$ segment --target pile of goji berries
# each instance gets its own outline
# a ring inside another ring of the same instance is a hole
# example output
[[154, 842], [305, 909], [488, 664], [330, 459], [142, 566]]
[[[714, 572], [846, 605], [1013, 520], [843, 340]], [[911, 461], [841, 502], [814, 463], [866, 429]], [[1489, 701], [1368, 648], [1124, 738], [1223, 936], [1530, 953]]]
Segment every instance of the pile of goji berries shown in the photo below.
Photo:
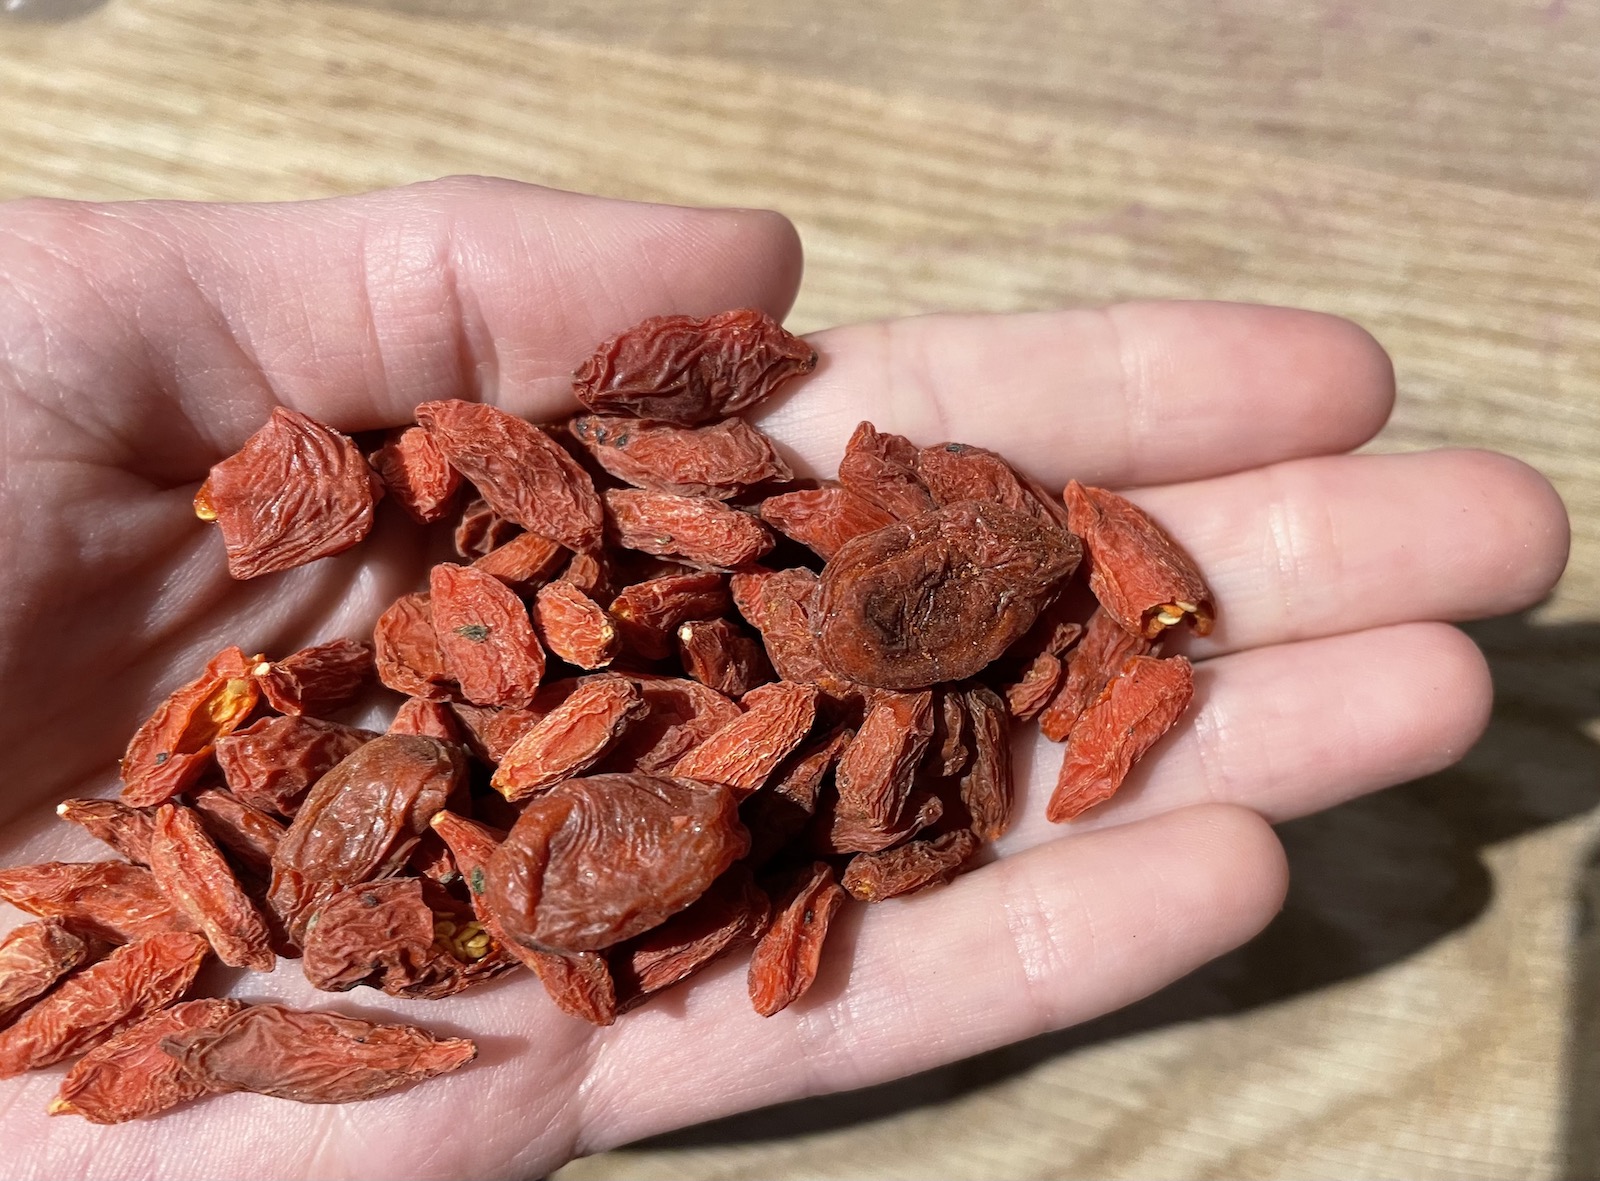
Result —
[[[1148, 517], [1121, 496], [1071, 483], [1060, 501], [985, 449], [948, 442], [925, 448], [861, 423], [832, 481], [798, 481], [770, 441], [737, 415], [816, 363], [813, 349], [755, 310], [700, 319], [656, 317], [607, 341], [575, 375], [575, 395], [591, 413], [543, 428], [481, 403], [431, 401], [366, 457], [354, 440], [282, 407], [238, 453], [215, 466], [194, 500], [198, 515], [219, 525], [234, 577], [265, 576], [348, 548], [366, 536], [384, 494], [422, 525], [454, 519], [458, 555], [383, 612], [370, 642], [340, 639], [273, 660], [227, 648], [159, 707], [128, 744], [120, 800], [67, 800], [57, 811], [115, 848], [125, 860], [0, 870], [0, 897], [43, 920], [13, 930], [0, 947], [0, 1078], [88, 1052], [67, 1074], [52, 1110], [106, 1123], [142, 1117], [209, 1092], [244, 1090], [315, 1102], [355, 1100], [462, 1065], [475, 1047], [413, 1028], [223, 999], [183, 1000], [205, 958], [265, 971], [293, 955], [316, 987], [439, 999], [525, 964], [563, 1011], [602, 1026], [733, 949], [753, 944], [748, 979], [753, 1008], [770, 1016], [812, 985], [830, 922], [847, 897], [878, 902], [950, 880], [1011, 823], [1010, 720], [1034, 718], [1067, 752], [1047, 815], [1060, 822], [1109, 797], [1191, 700], [1190, 663], [1154, 653], [1166, 627], [1210, 628], [1213, 604], [1192, 564]], [[374, 678], [403, 697], [384, 735], [339, 721]], [[1085, 556], [1095, 611], [1071, 579]]]

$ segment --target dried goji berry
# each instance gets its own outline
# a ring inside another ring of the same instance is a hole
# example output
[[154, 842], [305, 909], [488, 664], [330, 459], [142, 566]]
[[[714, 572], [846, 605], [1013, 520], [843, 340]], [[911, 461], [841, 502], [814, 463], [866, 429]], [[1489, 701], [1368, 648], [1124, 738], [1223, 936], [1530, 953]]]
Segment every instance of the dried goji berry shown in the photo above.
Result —
[[208, 788], [191, 794], [189, 798], [204, 831], [245, 870], [264, 877], [270, 874], [272, 858], [285, 830], [283, 823], [262, 810], [251, 806], [228, 791], [218, 788]]
[[[739, 615], [753, 626], [759, 627], [762, 588], [767, 580], [776, 577], [781, 573], [794, 573], [794, 571], [778, 571], [760, 566], [753, 566], [734, 573], [728, 577], [727, 586], [732, 603]], [[800, 572], [810, 576], [814, 585], [815, 572], [799, 567]]]
[[621, 647], [620, 633], [604, 608], [569, 581], [556, 581], [541, 588], [537, 593], [532, 613], [537, 635], [552, 654], [580, 668], [597, 669], [610, 663]]
[[537, 589], [555, 575], [568, 560], [569, 549], [535, 533], [522, 533], [471, 562], [474, 569], [494, 577], [519, 593], [526, 594]]
[[337, 709], [351, 701], [374, 674], [373, 649], [367, 644], [347, 639], [337, 639], [298, 651], [280, 661], [266, 662], [265, 669], [259, 664], [251, 671], [262, 693], [272, 708], [283, 714], [320, 716]]
[[770, 914], [770, 901], [744, 865], [736, 865], [718, 879], [695, 902], [650, 931], [612, 950], [609, 956], [621, 1008], [630, 1008], [686, 979], [731, 950], [760, 936]]
[[557, 443], [537, 427], [496, 407], [453, 399], [423, 403], [416, 408], [415, 415], [453, 467], [467, 477], [495, 513], [532, 532], [577, 550], [591, 549], [600, 543], [603, 523], [601, 504], [588, 473]]
[[689, 620], [677, 628], [678, 654], [685, 671], [694, 679], [732, 697], [741, 696], [758, 686], [774, 679], [773, 670], [761, 645], [728, 619]]
[[985, 686], [971, 685], [961, 695], [964, 712], [967, 716], [971, 735], [971, 757], [959, 780], [959, 792], [975, 835], [985, 841], [996, 841], [1008, 830], [1012, 818], [1014, 790], [1006, 707], [999, 697]]
[[932, 776], [947, 777], [957, 775], [966, 767], [970, 756], [969, 743], [969, 725], [960, 690], [951, 685], [934, 690], [933, 731], [924, 760], [924, 767]]
[[545, 669], [545, 654], [537, 639], [527, 609], [518, 597], [498, 580], [471, 567], [443, 564], [434, 567], [430, 575], [430, 594], [435, 633], [448, 670], [468, 700], [480, 705], [523, 707], [531, 703]]
[[230, 791], [241, 800], [263, 810], [291, 817], [306, 793], [319, 778], [357, 748], [377, 736], [374, 732], [301, 715], [261, 719], [218, 740], [215, 757]]
[[523, 532], [520, 526], [497, 513], [484, 498], [480, 497], [469, 502], [463, 510], [454, 531], [453, 539], [457, 555], [468, 561], [480, 558], [505, 545]]
[[958, 443], [945, 443], [919, 450], [914, 465], [917, 474], [939, 506], [971, 500], [995, 503], [1032, 515], [1044, 525], [1063, 530], [1069, 529], [1068, 516], [1061, 504], [1020, 475], [998, 455], [984, 448]]
[[412, 873], [442, 885], [451, 885], [461, 878], [450, 851], [434, 831], [423, 833], [407, 859], [407, 869]]
[[742, 616], [761, 633], [768, 657], [780, 679], [814, 685], [828, 698], [839, 703], [859, 698], [859, 687], [830, 670], [820, 657], [813, 618], [819, 582], [813, 571], [801, 567], [776, 571], [747, 571], [733, 575], [728, 585]]
[[1062, 606], [1059, 600], [1042, 613], [1032, 629], [1012, 646], [1005, 655], [985, 676], [1006, 701], [1012, 717], [1024, 720], [1035, 718], [1057, 694], [1065, 679], [1065, 665], [1061, 657], [1072, 647], [1084, 630], [1080, 624], [1062, 618]]
[[144, 809], [132, 808], [115, 800], [103, 799], [70, 799], [58, 804], [56, 814], [67, 821], [78, 825], [137, 865], [147, 866], [152, 822], [150, 813]]
[[1162, 659], [1144, 656], [1130, 656], [1096, 701], [1081, 714], [1071, 730], [1061, 772], [1045, 813], [1051, 822], [1065, 822], [1111, 797], [1119, 789], [1134, 764], [1173, 726], [1192, 699], [1194, 684], [1191, 664], [1181, 655]]
[[739, 821], [733, 793], [719, 786], [631, 773], [566, 780], [532, 799], [487, 868], [488, 902], [507, 935], [515, 941], [544, 950], [566, 953], [599, 950], [650, 929], [691, 903], [748, 848], [749, 836]]
[[666, 773], [689, 751], [700, 745], [713, 733], [742, 715], [738, 705], [720, 692], [691, 680], [633, 673], [628, 674], [640, 690], [649, 711], [631, 724], [599, 766], [603, 769], [620, 772], [637, 770], [649, 773]]
[[461, 484], [460, 474], [451, 466], [426, 430], [419, 427], [408, 427], [391, 433], [382, 446], [369, 457], [370, 464], [378, 474], [389, 494], [411, 518], [422, 524], [437, 522], [448, 514]]
[[289, 569], [346, 550], [364, 538], [371, 529], [374, 506], [384, 487], [350, 439], [303, 414], [280, 406], [274, 409], [269, 422], [246, 441], [240, 451], [213, 466], [194, 499], [196, 516], [219, 525], [226, 549], [229, 573], [238, 580]]
[[436, 1000], [487, 980], [517, 964], [503, 952], [482, 923], [451, 911], [441, 915], [430, 906], [422, 879], [396, 878], [346, 887], [320, 906], [309, 924], [303, 947], [302, 967], [309, 983], [323, 991], [346, 991], [363, 983], [395, 996]]
[[825, 559], [829, 558], [849, 539], [891, 524], [896, 520], [894, 516], [842, 486], [834, 485], [815, 489], [794, 491], [767, 497], [760, 505], [760, 517], [782, 533], [808, 547]]
[[431, 823], [436, 832], [450, 845], [467, 883], [475, 913], [494, 939], [536, 973], [551, 999], [563, 1012], [602, 1027], [614, 1023], [618, 1009], [615, 987], [609, 966], [604, 956], [592, 951], [563, 956], [526, 947], [506, 937], [486, 899], [486, 866], [506, 834], [446, 811], [436, 814]]
[[129, 744], [121, 762], [122, 802], [134, 807], [149, 807], [163, 802], [193, 785], [214, 765], [213, 753], [215, 740], [233, 731], [255, 708], [260, 694], [250, 670], [260, 661], [247, 659], [240, 648], [229, 647], [213, 657], [200, 677], [174, 691], [140, 727]]
[[381, 614], [374, 629], [375, 666], [379, 680], [389, 688], [409, 696], [440, 700], [454, 697], [457, 687], [446, 667], [435, 626], [429, 593], [403, 594]]
[[466, 732], [464, 736], [467, 747], [480, 761], [496, 766], [520, 738], [536, 725], [548, 711], [543, 709], [494, 708], [457, 702], [452, 705], [452, 711]]
[[811, 625], [811, 609], [816, 601], [817, 575], [803, 566], [795, 566], [794, 570], [741, 571], [727, 582], [741, 613], [762, 636], [768, 657], [781, 678], [814, 685], [829, 674], [816, 650], [816, 636]]
[[654, 578], [625, 587], [613, 598], [609, 609], [629, 649], [647, 660], [665, 659], [673, 653], [677, 627], [690, 620], [714, 618], [726, 612], [730, 604], [727, 576], [710, 570]]
[[932, 497], [915, 470], [919, 449], [903, 436], [878, 432], [871, 422], [861, 422], [848, 441], [838, 467], [838, 479], [845, 488], [898, 519], [907, 519], [936, 508]]
[[266, 922], [239, 884], [225, 860], [192, 811], [180, 805], [164, 804], [156, 811], [151, 846], [151, 871], [158, 885], [206, 936], [222, 961], [230, 966], [270, 972], [276, 962]]
[[492, 915], [484, 901], [486, 886], [484, 868], [505, 837], [505, 833], [443, 808], [430, 819], [430, 827], [449, 847], [461, 872], [476, 914], [488, 926], [494, 926]]
[[730, 569], [755, 561], [773, 547], [773, 536], [756, 516], [727, 506], [716, 500], [635, 489], [612, 489], [604, 493], [607, 516], [620, 546], [715, 569]]
[[1037, 717], [1041, 731], [1052, 741], [1065, 741], [1080, 714], [1096, 699], [1130, 656], [1151, 654], [1153, 647], [1151, 642], [1125, 629], [1112, 614], [1101, 608], [1092, 615], [1081, 639], [1066, 657], [1061, 687]]
[[204, 1026], [209, 1026], [242, 1009], [244, 1004], [232, 999], [202, 998], [173, 1005], [150, 1015], [91, 1050], [68, 1071], [48, 1109], [49, 1115], [77, 1114], [96, 1124], [115, 1124], [148, 1117], [207, 1094], [207, 1086], [189, 1075], [161, 1046], [162, 1039]]
[[1150, 639], [1187, 619], [1199, 636], [1210, 633], [1214, 616], [1211, 593], [1192, 561], [1146, 512], [1118, 494], [1071, 481], [1063, 494], [1072, 530], [1082, 537], [1089, 559], [1089, 585], [1102, 607], [1126, 629]]
[[422, 900], [422, 883], [412, 877], [396, 877], [385, 882], [365, 882], [333, 892], [306, 924], [306, 934], [301, 953], [301, 968], [311, 986], [326, 992], [344, 992], [366, 982], [382, 988], [390, 975], [411, 983], [434, 955], [434, 914]]
[[857, 733], [840, 758], [835, 774], [838, 798], [835, 816], [859, 821], [867, 827], [888, 834], [896, 829], [910, 799], [913, 778], [933, 735], [933, 706], [931, 690], [912, 693], [883, 693], [876, 696]]
[[615, 982], [607, 959], [602, 953], [589, 951], [563, 955], [524, 947], [512, 946], [535, 973], [549, 996], [561, 1011], [597, 1026], [608, 1026], [614, 1023], [619, 1011]]
[[1020, 720], [1031, 720], [1047, 705], [1057, 692], [1063, 680], [1064, 670], [1061, 658], [1042, 652], [1032, 660], [1017, 677], [1004, 686], [1006, 706], [1011, 716]]
[[89, 949], [84, 940], [58, 920], [47, 920], [19, 925], [0, 940], [0, 1028], [6, 1026], [30, 1003], [88, 958]]
[[841, 879], [844, 888], [854, 897], [862, 901], [877, 902], [915, 892], [947, 881], [960, 872], [976, 851], [978, 839], [971, 830], [960, 829], [929, 840], [915, 840], [896, 848], [874, 853], [860, 853], [851, 859]]
[[383, 735], [360, 747], [316, 783], [279, 844], [268, 901], [293, 937], [299, 938], [309, 912], [340, 887], [390, 875], [402, 867], [433, 814], [465, 787], [465, 762], [457, 747], [421, 736]]
[[560, 574], [559, 580], [569, 583], [597, 602], [609, 600], [613, 595], [617, 574], [614, 564], [608, 555], [600, 550], [573, 554]]
[[636, 487], [677, 494], [728, 499], [766, 481], [793, 479], [793, 474], [766, 436], [737, 417], [696, 428], [629, 417], [594, 416], [579, 416], [569, 422], [569, 430], [607, 472]]
[[812, 346], [785, 331], [773, 318], [756, 309], [739, 309], [700, 319], [684, 316], [660, 316], [647, 319], [603, 342], [575, 373], [574, 394], [587, 408], [598, 413], [619, 413], [694, 425], [750, 408], [794, 376], [811, 372], [818, 357]]
[[729, 587], [742, 616], [761, 633], [772, 664], [782, 679], [815, 684], [826, 669], [817, 653], [810, 612], [814, 603], [818, 581], [815, 573], [803, 567], [775, 571], [761, 570], [735, 573], [729, 581]]
[[397, 710], [386, 733], [421, 735], [448, 742], [465, 743], [462, 727], [455, 713], [445, 703], [410, 696]]
[[202, 935], [184, 932], [154, 934], [114, 950], [107, 958], [71, 976], [29, 1008], [9, 1027], [0, 1031], [0, 1079], [44, 1067], [87, 1050], [181, 997], [190, 987], [210, 949]]
[[309, 1103], [354, 1102], [461, 1067], [476, 1056], [476, 1047], [469, 1039], [441, 1039], [414, 1026], [381, 1024], [327, 1013], [299, 1012], [276, 1004], [252, 1005], [203, 1027], [163, 1037], [160, 1045], [190, 1077], [210, 1091], [246, 1091]]
[[752, 689], [743, 700], [744, 712], [683, 756], [673, 767], [673, 776], [725, 785], [742, 797], [758, 789], [805, 737], [815, 720], [817, 691], [813, 686], [779, 681]]
[[602, 676], [584, 680], [565, 700], [525, 733], [505, 755], [491, 779], [491, 785], [513, 803], [592, 766], [631, 722], [649, 711], [639, 687], [624, 677]]
[[83, 863], [51, 862], [0, 870], [0, 898], [34, 917], [63, 919], [73, 930], [115, 943], [125, 943], [161, 933], [193, 931], [193, 924], [173, 906], [148, 869], [117, 861]]
[[1075, 538], [1005, 506], [978, 502], [961, 502], [852, 539], [827, 563], [820, 580], [817, 626], [820, 654], [834, 672], [861, 684], [909, 690], [977, 674], [1027, 631], [1077, 565], [1080, 550]]
[[927, 793], [919, 797], [914, 795], [898, 818], [886, 825], [856, 811], [840, 811], [836, 797], [819, 807], [817, 821], [812, 827], [811, 851], [822, 855], [879, 851], [901, 843], [941, 820], [944, 812], [943, 802], [937, 794]]
[[849, 896], [835, 880], [832, 868], [825, 862], [815, 862], [774, 906], [772, 921], [756, 946], [747, 972], [748, 988], [754, 1010], [763, 1016], [773, 1016], [804, 995], [816, 979], [823, 943], [834, 916]]

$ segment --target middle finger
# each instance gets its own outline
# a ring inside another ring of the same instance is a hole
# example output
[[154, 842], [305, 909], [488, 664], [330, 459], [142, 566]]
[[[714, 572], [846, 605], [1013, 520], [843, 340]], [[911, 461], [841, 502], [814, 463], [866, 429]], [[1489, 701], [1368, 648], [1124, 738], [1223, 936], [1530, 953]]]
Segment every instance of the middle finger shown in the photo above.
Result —
[[1533, 469], [1504, 455], [1474, 451], [1440, 451], [1394, 455], [1339, 456], [1300, 460], [1202, 481], [1139, 490], [1131, 496], [1171, 533], [1193, 558], [1213, 590], [1218, 622], [1211, 636], [1174, 645], [1197, 657], [1411, 621], [1472, 619], [1518, 610], [1540, 599], [1555, 582], [1565, 562], [1568, 532], [1564, 506], [1548, 482]]
[[1246, 807], [1275, 823], [1329, 808], [1358, 796], [1440, 770], [1460, 758], [1487, 725], [1492, 693], [1486, 662], [1474, 643], [1458, 629], [1439, 623], [1412, 623], [1254, 649], [1203, 662], [1196, 667], [1196, 694], [1192, 708], [1135, 769], [1114, 799], [1064, 826], [1046, 821], [1044, 803], [1054, 786], [1066, 749], [1026, 726], [1018, 728], [1016, 822], [998, 846], [1001, 853], [1199, 803], [1225, 803]]

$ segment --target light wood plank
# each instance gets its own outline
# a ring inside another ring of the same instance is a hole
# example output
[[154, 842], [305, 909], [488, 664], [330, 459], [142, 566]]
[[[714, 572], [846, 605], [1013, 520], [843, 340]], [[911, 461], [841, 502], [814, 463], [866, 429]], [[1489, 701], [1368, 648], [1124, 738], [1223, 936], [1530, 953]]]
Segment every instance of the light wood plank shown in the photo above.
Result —
[[406, 6], [251, 0], [115, 0], [64, 26], [0, 24], [0, 195], [278, 200], [353, 191], [467, 170], [646, 200], [776, 206], [800, 225], [810, 261], [794, 323], [801, 328], [950, 307], [1000, 311], [1143, 297], [1209, 297], [1302, 304], [1354, 316], [1393, 351], [1403, 399], [1378, 447], [1492, 446], [1518, 454], [1554, 478], [1575, 513], [1575, 549], [1569, 578], [1537, 618], [1482, 626], [1503, 699], [1488, 740], [1457, 771], [1284, 829], [1298, 875], [1287, 915], [1263, 941], [1151, 1002], [1093, 1029], [998, 1052], [871, 1095], [756, 1116], [568, 1166], [563, 1177], [1467, 1177], [1587, 1175], [1600, 1141], [1600, 1064], [1568, 1044], [1600, 1008], [1600, 953], [1568, 921], [1579, 897], [1600, 898], [1595, 869], [1600, 579], [1600, 6], [1590, 0], [1187, 5], [843, 3], [784, 8], [729, 0], [565, 2], [407, 0]]

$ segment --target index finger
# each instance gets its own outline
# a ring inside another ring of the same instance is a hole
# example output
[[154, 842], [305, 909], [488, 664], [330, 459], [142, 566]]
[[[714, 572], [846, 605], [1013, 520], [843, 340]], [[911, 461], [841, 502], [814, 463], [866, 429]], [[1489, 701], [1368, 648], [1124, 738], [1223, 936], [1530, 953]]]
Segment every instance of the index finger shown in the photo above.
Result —
[[1344, 451], [1366, 442], [1384, 423], [1392, 406], [1394, 383], [1389, 357], [1369, 334], [1348, 320], [1311, 311], [1212, 302], [1127, 303], [1104, 309], [1000, 315], [935, 315], [834, 329], [812, 335], [822, 359], [814, 376], [767, 412], [763, 423], [819, 475], [832, 475], [854, 425], [864, 417], [923, 446], [951, 440], [990, 448], [1057, 489], [1069, 478], [1114, 486], [1203, 478], [1291, 458]]

